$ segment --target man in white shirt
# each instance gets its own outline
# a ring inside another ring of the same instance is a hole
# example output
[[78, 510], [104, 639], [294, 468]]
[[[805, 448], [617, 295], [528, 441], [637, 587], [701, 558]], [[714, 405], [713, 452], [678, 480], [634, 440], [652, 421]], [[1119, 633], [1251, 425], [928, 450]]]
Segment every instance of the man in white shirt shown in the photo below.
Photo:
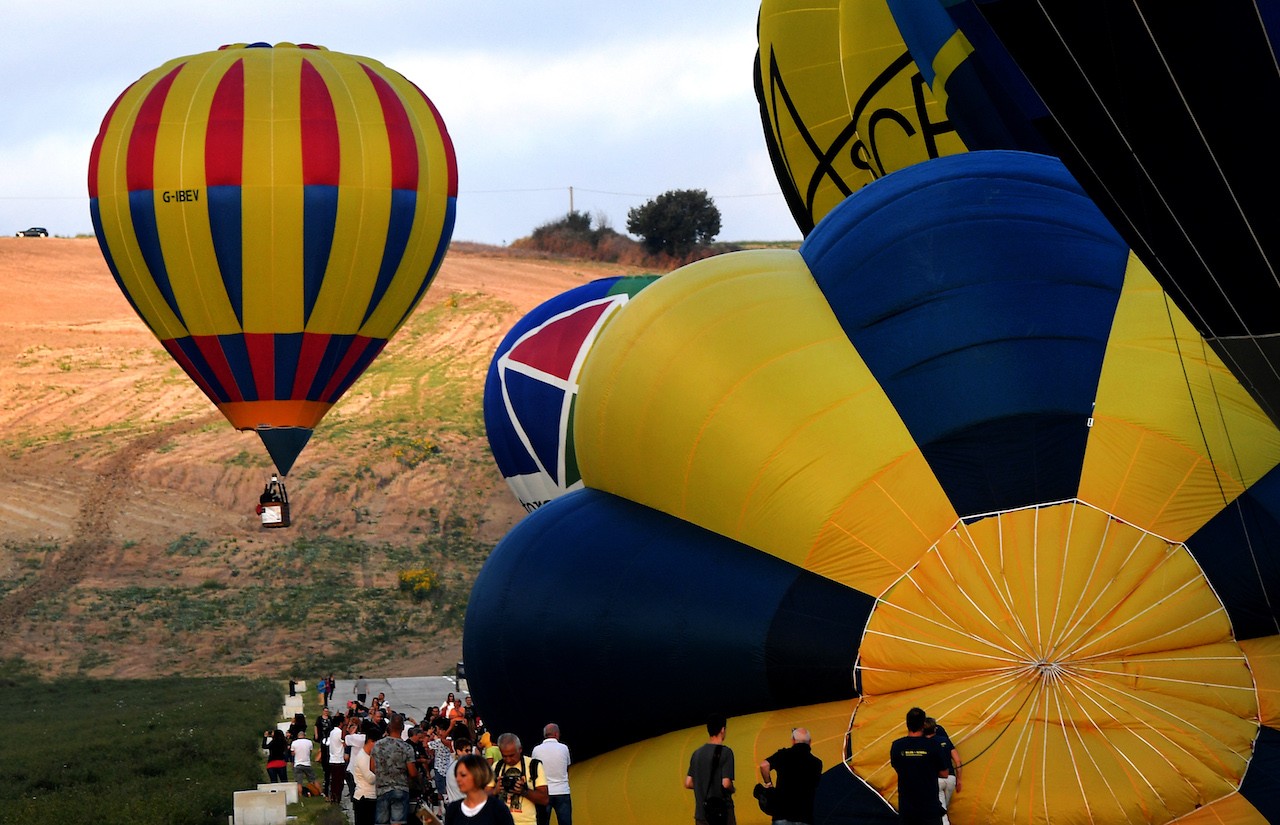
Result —
[[549, 723], [544, 728], [544, 741], [532, 749], [531, 756], [540, 761], [545, 772], [549, 797], [549, 805], [537, 807], [537, 825], [549, 825], [553, 809], [559, 825], [572, 825], [572, 809], [568, 776], [568, 769], [571, 762], [569, 748], [559, 741], [560, 729], [555, 723]]
[[326, 744], [328, 757], [325, 767], [328, 786], [329, 801], [334, 804], [340, 804], [342, 792], [346, 777], [345, 739], [344, 724], [337, 724], [330, 730]]
[[303, 795], [320, 796], [324, 795], [317, 779], [311, 764], [311, 755], [313, 748], [313, 742], [307, 738], [305, 730], [299, 732], [289, 747], [293, 755], [294, 777]]

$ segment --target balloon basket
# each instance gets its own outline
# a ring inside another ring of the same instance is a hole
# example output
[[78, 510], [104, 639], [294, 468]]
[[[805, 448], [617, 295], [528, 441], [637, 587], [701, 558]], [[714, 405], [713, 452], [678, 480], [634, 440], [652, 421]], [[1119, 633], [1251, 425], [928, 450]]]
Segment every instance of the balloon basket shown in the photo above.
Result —
[[260, 512], [261, 524], [263, 528], [281, 528], [290, 526], [290, 517], [289, 504], [285, 502], [273, 502], [260, 505]]

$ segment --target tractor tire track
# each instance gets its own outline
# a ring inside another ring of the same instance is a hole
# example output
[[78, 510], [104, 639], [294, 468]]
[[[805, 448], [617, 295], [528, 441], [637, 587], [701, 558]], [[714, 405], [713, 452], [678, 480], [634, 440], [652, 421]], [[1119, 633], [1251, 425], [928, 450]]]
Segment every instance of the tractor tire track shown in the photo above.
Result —
[[18, 622], [39, 602], [57, 594], [69, 592], [111, 549], [111, 528], [123, 504], [132, 491], [134, 470], [144, 457], [153, 453], [173, 438], [192, 432], [214, 420], [214, 416], [202, 416], [197, 419], [180, 421], [133, 439], [107, 460], [86, 491], [79, 510], [72, 539], [65, 547], [51, 554], [45, 561], [35, 579], [23, 587], [8, 594], [0, 603], [0, 640], [13, 633]]

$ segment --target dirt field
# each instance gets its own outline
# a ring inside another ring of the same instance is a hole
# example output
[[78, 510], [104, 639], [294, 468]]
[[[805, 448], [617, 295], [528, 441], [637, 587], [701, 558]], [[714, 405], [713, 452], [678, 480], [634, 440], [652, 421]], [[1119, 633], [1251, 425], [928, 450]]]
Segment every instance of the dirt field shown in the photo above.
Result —
[[[256, 435], [236, 432], [170, 359], [121, 296], [93, 240], [0, 238], [0, 640], [6, 652], [39, 663], [46, 672], [78, 671], [111, 676], [141, 676], [180, 670], [278, 674], [293, 667], [312, 643], [306, 630], [235, 633], [224, 623], [186, 629], [180, 644], [171, 639], [173, 623], [128, 622], [101, 606], [130, 588], [232, 592], [240, 570], [257, 582], [285, 574], [271, 559], [301, 537], [343, 537], [369, 545], [396, 545], [452, 524], [480, 544], [496, 542], [523, 514], [490, 460], [477, 416], [484, 371], [498, 340], [520, 315], [559, 292], [623, 268], [512, 257], [497, 249], [454, 248], [411, 322], [318, 428], [289, 480], [295, 528], [261, 530], [252, 508], [271, 465]], [[435, 675], [461, 655], [457, 631], [411, 641], [388, 675]], [[386, 564], [366, 564], [351, 572], [360, 586], [394, 589], [396, 571]], [[405, 461], [404, 452], [418, 444], [422, 460]], [[212, 655], [230, 637], [240, 649]], [[191, 555], [174, 548], [221, 548]]]

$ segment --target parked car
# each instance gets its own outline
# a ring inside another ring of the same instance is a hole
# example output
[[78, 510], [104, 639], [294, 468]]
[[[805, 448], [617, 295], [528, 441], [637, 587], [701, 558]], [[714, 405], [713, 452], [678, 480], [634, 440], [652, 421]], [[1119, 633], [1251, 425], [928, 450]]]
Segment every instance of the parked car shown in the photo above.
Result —
[[31, 227], [16, 233], [16, 237], [48, 237], [49, 234], [47, 229], [43, 227]]

